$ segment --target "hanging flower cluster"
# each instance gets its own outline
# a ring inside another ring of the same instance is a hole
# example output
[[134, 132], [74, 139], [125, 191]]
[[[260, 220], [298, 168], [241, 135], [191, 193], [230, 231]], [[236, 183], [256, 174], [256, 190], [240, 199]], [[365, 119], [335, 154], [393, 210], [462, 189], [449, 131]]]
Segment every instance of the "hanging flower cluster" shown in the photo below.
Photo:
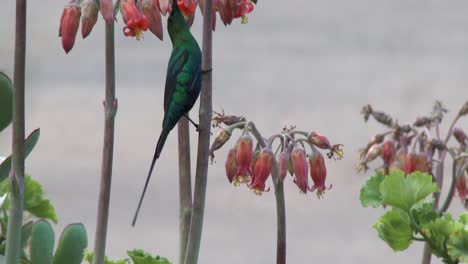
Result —
[[[181, 11], [189, 25], [193, 25], [197, 4], [197, 0], [116, 0], [116, 9], [112, 0], [69, 0], [63, 10], [60, 22], [59, 35], [62, 39], [62, 46], [67, 54], [73, 48], [81, 19], [82, 25], [81, 27], [83, 40], [89, 35], [97, 21], [99, 9], [105, 21], [109, 24], [114, 23], [115, 12], [120, 10], [125, 25], [123, 28], [123, 34], [128, 37], [135, 37], [138, 41], [142, 38], [145, 31], [149, 30], [157, 37], [163, 41], [163, 30], [161, 14], [165, 16], [172, 11], [172, 5], [176, 4]], [[253, 11], [256, 0], [214, 0], [213, 7], [213, 18], [212, 27], [215, 31], [216, 23], [216, 13], [219, 13], [221, 19], [224, 25], [230, 25], [234, 19], [241, 18], [242, 23], [247, 23], [247, 15]], [[199, 4], [202, 11], [204, 1], [200, 0]]]
[[[454, 128], [455, 123], [462, 117], [468, 114], [468, 102], [465, 103], [459, 111], [447, 135], [443, 138], [440, 134], [440, 125], [447, 111], [440, 102], [436, 102], [430, 115], [419, 117], [411, 124], [407, 124], [401, 125], [386, 113], [380, 111], [376, 111], [369, 105], [363, 106], [362, 113], [366, 122], [371, 117], [388, 128], [385, 132], [375, 135], [368, 143], [365, 147], [360, 150], [360, 164], [357, 171], [368, 170], [368, 164], [380, 157], [383, 162], [382, 168], [385, 174], [396, 169], [402, 170], [407, 174], [417, 171], [425, 172], [431, 174], [439, 185], [442, 181], [443, 174], [442, 165], [448, 153], [453, 159], [455, 164], [453, 174], [456, 179], [457, 188], [459, 195], [463, 202], [467, 199], [468, 191], [466, 181], [466, 177], [468, 177], [468, 157], [467, 149], [468, 139], [465, 131], [459, 128]], [[451, 147], [448, 144], [452, 136], [454, 136], [457, 146]], [[438, 168], [442, 172], [438, 173]]]
[[[310, 133], [297, 130], [293, 127], [289, 128], [284, 128], [282, 132], [265, 139], [257, 130], [253, 122], [247, 121], [242, 117], [215, 113], [212, 126], [221, 128], [210, 148], [211, 157], [214, 158], [214, 152], [222, 147], [230, 140], [235, 128], [243, 131], [233, 147], [229, 150], [225, 164], [227, 180], [237, 186], [244, 184], [253, 190], [255, 194], [260, 195], [264, 192], [268, 192], [271, 188], [266, 186], [266, 182], [270, 175], [274, 175], [273, 180], [284, 182], [288, 173], [293, 177], [293, 181], [302, 193], [312, 192], [316, 191], [319, 198], [324, 194], [325, 190], [330, 189], [331, 185], [327, 187], [325, 183], [327, 174], [324, 157], [319, 149], [328, 150], [327, 156], [330, 158], [341, 159], [343, 155], [341, 144], [332, 145], [326, 137], [314, 131]], [[309, 187], [309, 174], [313, 184]]]

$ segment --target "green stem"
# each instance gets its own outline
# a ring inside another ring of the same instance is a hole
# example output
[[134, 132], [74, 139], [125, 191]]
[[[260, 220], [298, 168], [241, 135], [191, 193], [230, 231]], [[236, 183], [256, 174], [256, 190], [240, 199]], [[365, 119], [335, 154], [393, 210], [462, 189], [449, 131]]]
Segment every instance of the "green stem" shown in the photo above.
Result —
[[21, 250], [21, 239], [24, 193], [24, 166], [25, 154], [24, 150], [25, 130], [25, 61], [26, 39], [26, 20], [27, 0], [16, 0], [16, 22], [15, 45], [14, 70], [14, 94], [13, 117], [13, 126], [12, 147], [13, 151], [12, 156], [12, 161], [13, 169], [10, 175], [11, 197], [10, 212], [7, 235], [6, 248], [6, 264], [18, 264]]
[[439, 210], [439, 214], [443, 214], [449, 207], [455, 195], [455, 192], [456, 186], [459, 180], [463, 175], [465, 169], [468, 168], [468, 165], [463, 165], [466, 159], [466, 157], [465, 156], [462, 160], [461, 164], [457, 171], [457, 159], [453, 159], [452, 172], [452, 180], [448, 195], [447, 195], [446, 199], [443, 204]]
[[[275, 158], [274, 160], [271, 173], [273, 182], [274, 183], [276, 203], [277, 219], [277, 264], [286, 264], [286, 214], [283, 184], [279, 178], [278, 165]], [[250, 123], [250, 128], [252, 133], [260, 144], [261, 147], [266, 147], [267, 142], [266, 142], [253, 123]]]
[[204, 5], [203, 20], [202, 66], [202, 88], [200, 98], [199, 120], [201, 130], [199, 133], [197, 158], [197, 162], [194, 191], [194, 200], [193, 202], [189, 236], [186, 253], [185, 264], [196, 264], [198, 260], [200, 246], [202, 234], [206, 192], [208, 168], [209, 162], [210, 135], [212, 112], [212, 44], [212, 14], [213, 0], [207, 0]]
[[106, 77], [105, 100], [104, 104], [105, 110], [105, 118], [104, 137], [103, 152], [101, 172], [100, 193], [99, 194], [97, 224], [95, 236], [94, 253], [93, 264], [103, 264], [104, 262], [106, 242], [108, 219], [110, 203], [112, 171], [114, 141], [114, 126], [117, 109], [117, 100], [115, 97], [115, 56], [114, 33], [114, 24], [105, 23], [105, 51], [106, 73]]
[[185, 259], [187, 244], [189, 233], [192, 208], [192, 197], [190, 157], [190, 138], [189, 121], [185, 118], [181, 118], [178, 123], [179, 171], [179, 201], [180, 205], [179, 210], [179, 263], [183, 263]]

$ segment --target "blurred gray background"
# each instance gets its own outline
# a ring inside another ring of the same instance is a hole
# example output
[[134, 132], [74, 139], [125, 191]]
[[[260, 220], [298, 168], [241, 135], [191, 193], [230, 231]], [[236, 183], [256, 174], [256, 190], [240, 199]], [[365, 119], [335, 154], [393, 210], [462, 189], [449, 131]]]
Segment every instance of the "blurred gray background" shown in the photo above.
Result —
[[[414, 244], [405, 252], [395, 253], [379, 239], [371, 226], [382, 213], [382, 209], [361, 208], [358, 198], [360, 186], [371, 173], [357, 174], [354, 169], [357, 163], [357, 150], [374, 134], [384, 129], [373, 122], [365, 125], [359, 112], [363, 104], [369, 103], [407, 122], [430, 111], [435, 99], [442, 100], [451, 111], [447, 118], [453, 118], [460, 105], [468, 99], [468, 2], [461, 0], [444, 1], [432, 0], [297, 0], [293, 1], [261, 0], [249, 18], [249, 25], [241, 25], [239, 19], [226, 29], [219, 21], [214, 37], [214, 109], [248, 116], [266, 134], [277, 133], [285, 124], [294, 124], [305, 130], [317, 130], [329, 137], [332, 142], [345, 144], [345, 157], [341, 162], [328, 161], [328, 183], [333, 183], [333, 189], [320, 201], [313, 194], [301, 195], [289, 177], [285, 187], [287, 208], [287, 263], [420, 263], [422, 245]], [[101, 17], [89, 38], [83, 41], [78, 35], [74, 49], [66, 56], [58, 36], [58, 27], [64, 1], [29, 1], [28, 13], [27, 66], [27, 132], [41, 127], [41, 139], [27, 162], [27, 172], [40, 181], [57, 210], [59, 221], [56, 230], [61, 230], [67, 223], [81, 221], [87, 226], [91, 249], [94, 238], [103, 135], [104, 59], [103, 21]], [[167, 31], [163, 43], [147, 32], [142, 41], [123, 37], [120, 22], [116, 27], [117, 94], [119, 106], [116, 122], [114, 172], [107, 252], [111, 258], [124, 257], [126, 249], [141, 248], [166, 256], [176, 263], [178, 252], [178, 197], [176, 132], [170, 136], [151, 183], [137, 227], [131, 228], [130, 223], [152, 156], [161, 125], [164, 77], [171, 47]], [[217, 163], [210, 166], [204, 231], [199, 263], [275, 263], [276, 218], [273, 192], [258, 197], [245, 188], [236, 188], [228, 184], [224, 171], [226, 148], [218, 153]], [[0, 4], [0, 69], [12, 75], [14, 36], [14, 1], [2, 0]], [[0, 138], [0, 154], [10, 154], [11, 126]], [[193, 33], [201, 41], [201, 17], [198, 12]], [[457, 197], [451, 210], [457, 215], [462, 211]], [[192, 153], [196, 148], [195, 133], [192, 128]], [[191, 116], [198, 121], [197, 104]], [[465, 119], [459, 126], [468, 129], [468, 123]]]

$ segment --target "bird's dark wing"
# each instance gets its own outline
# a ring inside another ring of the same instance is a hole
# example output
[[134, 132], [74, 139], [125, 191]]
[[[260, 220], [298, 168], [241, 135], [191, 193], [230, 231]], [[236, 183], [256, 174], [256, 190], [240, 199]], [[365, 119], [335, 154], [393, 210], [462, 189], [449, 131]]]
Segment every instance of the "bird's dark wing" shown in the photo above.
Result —
[[168, 65], [165, 88], [164, 99], [164, 111], [166, 111], [169, 106], [170, 102], [175, 90], [177, 81], [177, 77], [182, 70], [189, 57], [189, 53], [187, 49], [182, 47], [175, 47], [172, 52]]

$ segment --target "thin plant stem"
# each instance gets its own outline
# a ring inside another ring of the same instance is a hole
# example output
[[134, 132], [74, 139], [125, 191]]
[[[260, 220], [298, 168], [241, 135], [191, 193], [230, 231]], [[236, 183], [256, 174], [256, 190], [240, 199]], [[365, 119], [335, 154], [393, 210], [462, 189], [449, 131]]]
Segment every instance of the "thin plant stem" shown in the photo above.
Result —
[[11, 198], [10, 212], [7, 235], [6, 248], [6, 264], [17, 264], [19, 260], [21, 248], [21, 244], [24, 190], [24, 167], [25, 153], [24, 149], [25, 131], [25, 61], [26, 39], [26, 20], [27, 0], [16, 0], [16, 23], [15, 44], [14, 67], [14, 99], [13, 112], [12, 161], [13, 169], [10, 174]]
[[112, 171], [114, 143], [114, 126], [117, 109], [117, 100], [115, 97], [115, 56], [114, 33], [114, 24], [105, 23], [105, 52], [106, 74], [105, 100], [104, 105], [105, 119], [103, 152], [101, 172], [100, 192], [99, 194], [97, 224], [95, 236], [94, 253], [93, 264], [103, 264], [105, 255], [106, 242], [108, 219], [110, 203]]
[[202, 88], [200, 98], [199, 121], [200, 128], [198, 141], [197, 162], [194, 191], [194, 200], [193, 202], [189, 236], [186, 253], [185, 264], [196, 264], [198, 260], [200, 246], [202, 234], [205, 203], [209, 160], [210, 135], [212, 112], [212, 23], [212, 14], [213, 0], [206, 0], [204, 6], [202, 52]]
[[[275, 158], [274, 160], [271, 173], [275, 191], [277, 218], [277, 264], [286, 264], [286, 214], [283, 184], [280, 179], [278, 169], [278, 165]], [[266, 147], [267, 143], [257, 129], [253, 123], [249, 123], [250, 127], [252, 133], [260, 144], [261, 147]]]
[[463, 165], [466, 159], [466, 157], [462, 159], [461, 164], [457, 171], [457, 161], [458, 160], [454, 159], [452, 169], [452, 180], [448, 195], [447, 195], [446, 199], [443, 204], [439, 210], [439, 214], [442, 214], [448, 210], [455, 194], [455, 192], [456, 186], [459, 180], [463, 175], [464, 171], [468, 168], [468, 164], [464, 165]]
[[180, 205], [179, 210], [179, 263], [184, 263], [188, 238], [190, 227], [190, 223], [192, 208], [192, 198], [191, 175], [190, 139], [190, 130], [189, 121], [185, 118], [181, 118], [178, 123], [178, 139], [179, 161], [179, 201]]

